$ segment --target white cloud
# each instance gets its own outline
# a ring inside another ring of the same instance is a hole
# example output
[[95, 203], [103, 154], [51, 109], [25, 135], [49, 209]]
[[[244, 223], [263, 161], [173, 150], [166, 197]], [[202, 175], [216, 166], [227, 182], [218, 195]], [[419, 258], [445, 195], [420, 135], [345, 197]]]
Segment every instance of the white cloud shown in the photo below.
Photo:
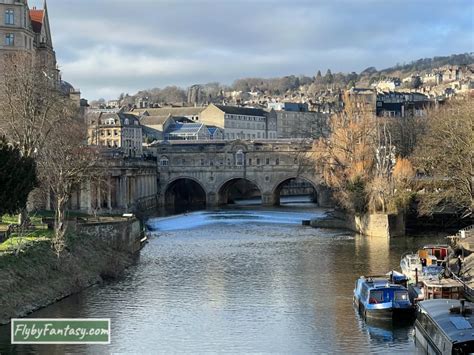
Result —
[[257, 76], [268, 77], [293, 74], [313, 75], [318, 70], [359, 71], [369, 66], [383, 67], [424, 57], [474, 51], [472, 15], [473, 5], [472, 0], [453, 0], [447, 8], [443, 0], [410, 3], [410, 10], [405, 12], [405, 6], [397, 0], [378, 1], [374, 0], [334, 0], [330, 1], [302, 0], [264, 0], [260, 1], [240, 0], [133, 0], [47, 0], [55, 48], [64, 78], [82, 89], [85, 96], [92, 99], [100, 96], [115, 97], [123, 91], [132, 93], [140, 89], [174, 84], [185, 85], [214, 81], [229, 83], [240, 77]]

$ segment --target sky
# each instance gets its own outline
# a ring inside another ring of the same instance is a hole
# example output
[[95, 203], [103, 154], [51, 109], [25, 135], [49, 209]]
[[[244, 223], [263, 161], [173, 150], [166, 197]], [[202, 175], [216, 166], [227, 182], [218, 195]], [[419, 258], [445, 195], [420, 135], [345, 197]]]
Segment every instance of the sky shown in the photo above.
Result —
[[[48, 9], [55, 51], [63, 79], [80, 89], [83, 97], [91, 100], [101, 98], [110, 99], [118, 97], [121, 92], [133, 94], [142, 89], [175, 85], [185, 87], [198, 83], [219, 82], [230, 85], [235, 79], [249, 77], [275, 77], [287, 75], [301, 75], [314, 76], [318, 69], [324, 74], [329, 67], [332, 72], [359, 72], [370, 66], [380, 69], [422, 58], [470, 52], [474, 52], [474, 0], [219, 0], [48, 0]], [[42, 0], [29, 0], [30, 6], [42, 7]]]

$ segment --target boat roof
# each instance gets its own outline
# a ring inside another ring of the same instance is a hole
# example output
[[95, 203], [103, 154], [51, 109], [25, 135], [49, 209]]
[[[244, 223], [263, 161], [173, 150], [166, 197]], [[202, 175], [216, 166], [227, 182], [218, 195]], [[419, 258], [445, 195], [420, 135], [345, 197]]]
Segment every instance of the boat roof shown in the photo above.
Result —
[[463, 287], [462, 283], [453, 279], [445, 279], [447, 278], [439, 279], [435, 279], [437, 278], [430, 280], [423, 280], [423, 282], [426, 286], [431, 287], [442, 287], [446, 288], [459, 287]]
[[366, 277], [362, 276], [361, 278], [367, 285], [369, 289], [369, 290], [381, 288], [389, 288], [405, 290], [407, 289], [401, 285], [397, 284], [393, 284], [388, 281], [387, 278], [376, 278]]
[[[419, 301], [418, 306], [433, 319], [447, 336], [455, 343], [468, 341], [472, 341], [474, 337], [474, 318], [472, 314], [468, 314], [462, 315], [448, 312], [450, 308], [460, 306], [460, 300], [442, 299], [435, 299], [431, 300]], [[466, 301], [464, 306], [474, 309], [474, 303]]]
[[445, 244], [429, 244], [424, 246], [423, 245], [423, 249], [440, 248], [447, 248], [445, 249], [449, 248], [449, 246]]

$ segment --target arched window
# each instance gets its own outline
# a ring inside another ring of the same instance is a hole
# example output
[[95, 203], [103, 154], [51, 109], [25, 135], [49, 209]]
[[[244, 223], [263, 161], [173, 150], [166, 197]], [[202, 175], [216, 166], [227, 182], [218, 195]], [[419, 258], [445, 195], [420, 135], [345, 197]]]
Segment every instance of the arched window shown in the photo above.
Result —
[[129, 125], [129, 120], [127, 117], [124, 121], [124, 125]]
[[237, 151], [235, 155], [235, 161], [237, 166], [241, 166], [244, 165], [244, 154], [242, 150], [241, 149]]
[[160, 166], [168, 166], [169, 164], [169, 160], [166, 156], [162, 156], [164, 157], [161, 157], [160, 162]]

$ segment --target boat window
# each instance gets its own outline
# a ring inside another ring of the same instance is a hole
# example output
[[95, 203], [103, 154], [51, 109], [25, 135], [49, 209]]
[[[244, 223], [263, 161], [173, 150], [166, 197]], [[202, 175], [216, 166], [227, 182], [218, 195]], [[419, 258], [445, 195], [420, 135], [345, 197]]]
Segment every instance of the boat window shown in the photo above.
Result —
[[394, 295], [394, 300], [397, 301], [407, 301], [408, 299], [408, 293], [405, 291], [396, 291]]
[[369, 303], [371, 304], [382, 303], [383, 301], [383, 291], [371, 291], [370, 294]]

